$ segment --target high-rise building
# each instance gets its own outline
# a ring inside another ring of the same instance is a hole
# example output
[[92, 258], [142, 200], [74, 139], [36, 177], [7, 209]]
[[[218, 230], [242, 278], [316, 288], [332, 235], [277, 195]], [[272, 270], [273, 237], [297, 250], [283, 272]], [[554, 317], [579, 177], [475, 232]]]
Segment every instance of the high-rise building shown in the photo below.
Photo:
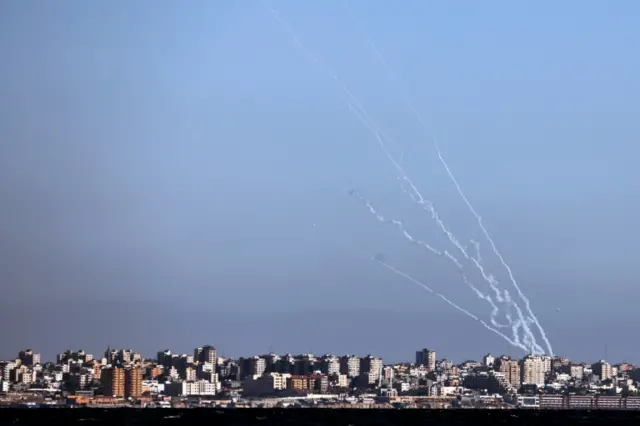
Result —
[[157, 363], [166, 367], [171, 367], [172, 361], [172, 354], [170, 350], [166, 349], [167, 350], [159, 351], [157, 353]]
[[243, 379], [247, 377], [255, 375], [260, 376], [265, 373], [266, 369], [266, 360], [261, 357], [255, 356], [250, 358], [240, 358], [239, 363], [240, 363], [241, 375]]
[[425, 348], [416, 352], [416, 364], [425, 366], [429, 371], [434, 371], [436, 367], [436, 352]]
[[321, 371], [325, 374], [329, 375], [340, 374], [340, 362], [338, 357], [332, 356], [325, 356], [322, 360], [321, 367]]
[[139, 397], [142, 393], [142, 381], [143, 375], [141, 367], [135, 367], [125, 370], [125, 397], [130, 398], [135, 398]]
[[496, 370], [503, 374], [506, 379], [514, 389], [518, 390], [521, 385], [521, 378], [520, 365], [517, 361], [512, 359], [504, 356], [499, 358], [494, 361], [494, 365]]
[[215, 348], [209, 344], [205, 346], [194, 349], [194, 361], [201, 363], [210, 363], [216, 365], [217, 361], [217, 352]]
[[383, 360], [379, 358], [369, 355], [361, 359], [360, 366], [360, 375], [366, 375], [368, 384], [373, 384], [377, 382], [381, 377], [382, 370], [383, 364]]
[[101, 379], [103, 390], [103, 394], [106, 396], [111, 396], [121, 398], [125, 397], [125, 372], [123, 368], [119, 367], [110, 367], [102, 370]]
[[340, 358], [340, 373], [345, 374], [350, 378], [358, 377], [360, 374], [360, 358], [356, 356], [345, 355]]
[[550, 369], [550, 360], [548, 362], [540, 356], [528, 355], [520, 361], [521, 381], [523, 385], [531, 385], [544, 386], [545, 382], [545, 370], [548, 364]]

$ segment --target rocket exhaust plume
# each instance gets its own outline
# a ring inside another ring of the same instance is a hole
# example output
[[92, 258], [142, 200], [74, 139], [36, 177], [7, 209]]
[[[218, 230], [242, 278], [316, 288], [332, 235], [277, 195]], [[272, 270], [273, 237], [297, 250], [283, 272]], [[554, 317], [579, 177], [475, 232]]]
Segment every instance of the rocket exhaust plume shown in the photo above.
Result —
[[[405, 170], [401, 162], [397, 161], [389, 148], [389, 143], [397, 145], [397, 142], [384, 133], [366, 111], [363, 105], [336, 73], [327, 66], [314, 54], [307, 49], [295, 33], [282, 19], [278, 13], [270, 4], [268, 0], [263, 1], [284, 32], [291, 37], [295, 46], [315, 65], [327, 73], [342, 95], [346, 104], [355, 116], [373, 135], [381, 151], [396, 171], [402, 190], [419, 206], [430, 215], [443, 233], [458, 250], [466, 260], [472, 263], [492, 289], [497, 302], [507, 306], [507, 319], [514, 335], [510, 342], [526, 351], [542, 353], [542, 348], [538, 345], [529, 325], [533, 324], [537, 326], [548, 348], [548, 353], [552, 354], [551, 347], [541, 326], [532, 311], [526, 298], [515, 281], [510, 269], [499, 253], [477, 214], [462, 192], [443, 158], [436, 142], [434, 141], [439, 158], [457, 188], [459, 193], [477, 219], [479, 225], [493, 250], [507, 270], [517, 292], [524, 302], [529, 315], [526, 317], [516, 302], [510, 297], [506, 291], [502, 292], [497, 281], [493, 275], [486, 272], [481, 260], [478, 242], [472, 242], [476, 250], [476, 255], [470, 255], [466, 249], [446, 226], [440, 217], [432, 202], [424, 198]], [[395, 220], [387, 220], [382, 216], [365, 200], [365, 205], [380, 222], [389, 223], [397, 227], [409, 241], [426, 249], [437, 255], [448, 258], [460, 269], [462, 279], [478, 296], [492, 305], [491, 319], [493, 323], [499, 310], [491, 297], [485, 295], [470, 283], [463, 271], [463, 267], [459, 260], [446, 250], [438, 250], [425, 242], [416, 239], [406, 231], [402, 222]], [[383, 66], [387, 69], [386, 62], [370, 40], [368, 40], [374, 53]], [[409, 107], [421, 124], [427, 126], [409, 99]], [[518, 338], [520, 329], [524, 330], [523, 345]], [[364, 200], [357, 191], [353, 190], [349, 194]], [[511, 307], [516, 311], [517, 319], [511, 318]]]

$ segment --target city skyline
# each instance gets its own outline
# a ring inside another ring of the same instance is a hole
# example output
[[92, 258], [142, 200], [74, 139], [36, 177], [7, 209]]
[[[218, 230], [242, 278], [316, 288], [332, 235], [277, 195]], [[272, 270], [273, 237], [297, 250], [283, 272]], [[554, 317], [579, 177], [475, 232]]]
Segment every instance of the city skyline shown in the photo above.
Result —
[[[193, 347], [204, 331], [231, 354], [266, 352], [270, 348], [304, 352], [321, 347], [333, 352], [375, 352], [387, 359], [401, 359], [425, 341], [456, 361], [473, 352], [518, 353], [503, 341], [429, 292], [370, 261], [377, 255], [449, 298], [485, 322], [490, 321], [491, 306], [471, 291], [453, 262], [408, 242], [398, 231], [380, 223], [348, 193], [355, 188], [389, 218], [402, 220], [416, 237], [463, 258], [431, 218], [406, 196], [375, 137], [352, 114], [330, 76], [299, 51], [261, 2], [195, 1], [193, 8], [141, 0], [123, 10], [115, 4], [74, 0], [54, 3], [26, 0], [0, 3], [0, 55], [3, 59], [0, 95], [0, 324], [20, 324], [0, 330], [0, 343], [7, 348], [39, 347], [46, 356], [82, 335], [85, 349], [97, 352], [104, 341], [153, 354], [160, 329], [164, 347]], [[639, 290], [635, 262], [640, 206], [637, 187], [640, 124], [633, 99], [640, 97], [640, 61], [630, 40], [638, 39], [639, 2], [619, 0], [614, 7], [595, 1], [515, 3], [350, 2], [351, 10], [389, 64], [382, 68], [340, 2], [271, 1], [308, 49], [347, 83], [385, 133], [397, 141], [393, 151], [463, 245], [478, 239], [484, 267], [514, 296], [514, 285], [443, 168], [431, 142], [433, 137], [509, 265], [557, 353], [570, 357], [630, 359], [640, 352], [634, 324]], [[423, 131], [402, 100], [407, 91], [431, 128]], [[471, 283], [489, 292], [489, 286], [470, 260], [463, 267]]]
[[13, 360], [0, 360], [0, 405], [36, 406], [40, 403], [47, 405], [101, 407], [214, 407], [282, 407], [297, 406], [324, 407], [401, 408], [410, 406], [427, 408], [597, 408], [640, 409], [640, 368], [634, 363], [582, 362], [563, 357], [529, 354], [520, 358], [488, 353], [479, 360], [467, 360], [459, 364], [440, 356], [435, 348], [422, 348], [415, 351], [415, 358], [411, 362], [389, 363], [377, 355], [335, 354], [256, 354], [224, 359], [213, 344], [196, 346], [188, 353], [175, 352], [169, 348], [159, 350], [153, 358], [145, 357], [135, 350], [109, 347], [95, 355], [83, 350], [67, 349], [57, 354], [55, 362], [45, 362], [35, 349], [21, 349]]
[[[148, 356], [131, 347], [118, 347], [107, 344], [104, 350], [95, 353], [108, 359], [107, 353], [116, 354], [129, 353], [135, 355], [138, 361], [160, 360], [164, 353], [173, 356], [190, 357], [193, 352], [193, 359], [215, 364], [217, 359], [235, 360], [255, 357], [280, 356], [292, 356], [296, 357], [307, 356], [321, 357], [333, 356], [372, 357], [382, 360], [386, 360], [381, 355], [370, 352], [359, 353], [347, 352], [333, 352], [323, 351], [319, 352], [307, 351], [277, 351], [271, 350], [259, 353], [251, 354], [224, 356], [221, 348], [215, 345], [207, 344], [195, 347], [185, 351], [168, 347], [161, 348]], [[583, 365], [606, 362], [612, 365], [635, 364], [633, 359], [625, 359], [613, 361], [604, 357], [593, 360], [583, 359], [573, 359], [560, 355], [551, 356], [546, 354], [526, 353], [518, 355], [503, 353], [484, 352], [478, 357], [466, 356], [457, 361], [443, 357], [438, 358], [439, 351], [425, 347], [410, 354], [402, 361], [393, 360], [383, 365], [406, 364], [426, 365], [433, 370], [437, 363], [444, 361], [459, 365], [471, 362], [486, 363], [488, 358], [494, 359], [505, 358], [520, 360], [532, 357], [553, 360], [564, 360]], [[44, 358], [40, 352], [33, 348], [22, 349], [14, 352], [19, 354], [17, 359], [22, 359], [32, 353], [29, 365], [40, 364], [59, 363], [62, 355], [76, 353], [90, 354], [91, 360], [100, 359], [93, 356], [94, 352], [86, 350], [80, 346], [73, 348], [67, 348], [60, 352], [56, 352], [55, 356], [50, 359]], [[0, 358], [0, 362], [12, 359], [8, 358]], [[212, 355], [206, 351], [212, 350]], [[130, 362], [128, 357], [126, 362]]]

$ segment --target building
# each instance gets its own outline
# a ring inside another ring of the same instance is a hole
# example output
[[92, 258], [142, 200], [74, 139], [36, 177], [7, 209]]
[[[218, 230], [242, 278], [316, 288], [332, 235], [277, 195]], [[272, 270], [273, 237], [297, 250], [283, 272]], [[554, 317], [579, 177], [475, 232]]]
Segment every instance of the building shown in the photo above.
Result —
[[521, 378], [520, 365], [517, 360], [513, 360], [507, 357], [501, 357], [494, 361], [495, 367], [499, 372], [503, 374], [505, 378], [511, 385], [516, 390], [520, 389], [521, 383]]
[[330, 386], [338, 388], [347, 388], [349, 384], [349, 381], [347, 375], [343, 374], [334, 374], [328, 377]]
[[256, 356], [249, 358], [241, 358], [239, 361], [241, 365], [241, 373], [243, 378], [246, 377], [256, 375], [260, 376], [266, 372], [266, 360], [261, 357]]
[[564, 357], [554, 357], [552, 360], [552, 371], [561, 372], [565, 372], [569, 373], [569, 368], [571, 364], [569, 359]]
[[141, 368], [135, 367], [136, 368], [127, 369], [125, 372], [125, 397], [130, 398], [137, 398], [141, 396], [142, 392], [142, 385], [143, 373]]
[[608, 380], [612, 378], [613, 374], [613, 369], [611, 365], [604, 360], [600, 360], [599, 362], [592, 364], [591, 368], [594, 375], [598, 376], [600, 380]]
[[41, 360], [41, 358], [40, 354], [36, 353], [35, 353], [30, 349], [25, 349], [27, 350], [20, 351], [19, 354], [19, 358], [24, 365], [29, 366], [33, 366], [37, 364], [40, 364]]
[[495, 361], [495, 357], [489, 353], [483, 357], [483, 364], [485, 367], [492, 368], [494, 365]]
[[267, 396], [283, 390], [287, 389], [289, 380], [291, 378], [291, 374], [272, 373], [268, 373], [261, 376], [255, 375], [247, 377], [244, 381], [244, 396]]
[[216, 394], [216, 385], [204, 380], [200, 380], [198, 381], [191, 381], [171, 382], [164, 384], [164, 391], [166, 395], [173, 396], [212, 396]]
[[366, 378], [365, 382], [370, 385], [375, 383], [380, 380], [382, 371], [383, 364], [383, 360], [379, 358], [368, 355], [360, 360], [360, 372], [361, 376]]
[[157, 353], [157, 363], [165, 367], [171, 367], [172, 361], [172, 354], [170, 350], [166, 349], [167, 350], [159, 351]]
[[350, 378], [358, 377], [360, 374], [360, 358], [356, 356], [345, 355], [341, 357], [340, 362], [340, 373], [345, 374]]
[[328, 376], [323, 374], [315, 374], [310, 376], [310, 387], [316, 392], [323, 393], [327, 393], [329, 385]]
[[200, 363], [209, 363], [215, 365], [217, 364], [217, 352], [215, 348], [210, 345], [206, 345], [206, 346], [194, 349], [194, 361]]
[[568, 404], [568, 398], [562, 395], [548, 394], [543, 394], [539, 396], [539, 407], [542, 409], [560, 409], [567, 408]]
[[584, 374], [585, 366], [581, 364], [570, 364], [569, 369], [569, 373], [571, 377], [577, 379], [581, 380], [584, 376]]
[[425, 366], [429, 371], [434, 371], [436, 367], [436, 352], [425, 348], [416, 352], [416, 364]]
[[325, 374], [329, 375], [340, 374], [340, 361], [338, 357], [332, 356], [327, 356], [322, 359], [321, 366], [321, 371]]
[[182, 395], [186, 396], [195, 395], [208, 396], [212, 396], [216, 394], [217, 389], [215, 384], [204, 380], [197, 381], [186, 381], [182, 382]]
[[[545, 371], [547, 364], [546, 360], [539, 356], [529, 355], [520, 361], [521, 379], [521, 383], [524, 385], [529, 385], [544, 386], [545, 382]], [[549, 359], [548, 366], [550, 370], [550, 361]]]
[[287, 388], [290, 389], [300, 391], [308, 391], [313, 388], [314, 382], [309, 376], [297, 375], [293, 375], [288, 378]]
[[101, 379], [103, 390], [103, 394], [106, 396], [111, 396], [119, 398], [123, 398], [125, 395], [125, 372], [123, 368], [117, 367], [104, 368], [101, 375]]

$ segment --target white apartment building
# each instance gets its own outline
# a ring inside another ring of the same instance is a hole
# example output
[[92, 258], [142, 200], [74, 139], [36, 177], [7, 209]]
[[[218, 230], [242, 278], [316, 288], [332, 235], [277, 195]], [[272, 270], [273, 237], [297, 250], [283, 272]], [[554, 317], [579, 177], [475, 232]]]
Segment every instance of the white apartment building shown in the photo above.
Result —
[[215, 395], [217, 390], [216, 388], [216, 384], [205, 380], [201, 380], [197, 381], [186, 381], [182, 382], [182, 396], [200, 395], [204, 396], [205, 395]]

